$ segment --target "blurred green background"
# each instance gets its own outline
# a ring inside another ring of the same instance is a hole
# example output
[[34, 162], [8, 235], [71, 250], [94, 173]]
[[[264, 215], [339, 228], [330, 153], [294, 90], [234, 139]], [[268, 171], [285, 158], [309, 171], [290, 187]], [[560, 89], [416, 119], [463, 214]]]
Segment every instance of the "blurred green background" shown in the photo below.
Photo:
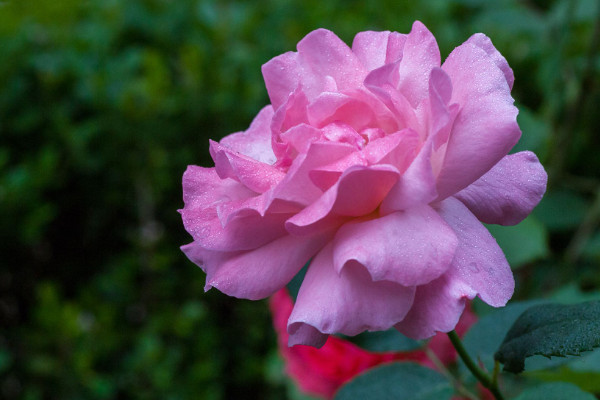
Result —
[[515, 69], [515, 91], [523, 137], [517, 148], [535, 150], [550, 174], [549, 192], [533, 215], [516, 228], [490, 228], [505, 250], [517, 276], [516, 299], [562, 295], [584, 297], [600, 288], [600, 113], [599, 0], [432, 0], [428, 1], [282, 0], [238, 1], [186, 0], [14, 0], [0, 3], [0, 399], [282, 399], [292, 396], [281, 371], [266, 303], [230, 299], [214, 290], [204, 294], [204, 274], [181, 254], [179, 246], [190, 241], [176, 210], [181, 207], [181, 175], [188, 164], [209, 166], [208, 141], [245, 128], [268, 100], [259, 66], [274, 56], [292, 49], [305, 34], [321, 26], [331, 29], [349, 44], [355, 33], [365, 30], [394, 30], [407, 33], [415, 19], [423, 21], [438, 39], [443, 57], [475, 32], [485, 32]]

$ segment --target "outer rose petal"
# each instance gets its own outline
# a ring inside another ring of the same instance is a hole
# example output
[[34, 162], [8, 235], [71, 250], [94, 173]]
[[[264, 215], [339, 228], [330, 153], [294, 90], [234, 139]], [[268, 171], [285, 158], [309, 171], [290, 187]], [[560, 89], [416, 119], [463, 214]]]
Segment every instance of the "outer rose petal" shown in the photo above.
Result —
[[340, 333], [348, 335], [355, 335], [366, 330], [385, 330], [402, 320], [412, 305], [415, 287], [406, 287], [390, 282], [372, 282], [367, 271], [359, 266], [345, 267], [339, 276], [333, 267], [332, 244], [328, 245], [320, 251], [311, 263], [300, 289], [295, 306], [288, 322], [288, 332], [290, 336], [290, 345], [301, 344], [322, 345], [325, 341], [314, 341], [318, 332], [325, 334]]
[[472, 184], [455, 195], [458, 199], [462, 201], [479, 220], [486, 223], [506, 225], [515, 225], [524, 219], [540, 201], [546, 189], [547, 174], [534, 153], [526, 151], [506, 156], [488, 172]]
[[496, 307], [504, 306], [513, 294], [514, 288], [514, 279], [509, 265], [501, 249], [488, 231], [470, 211], [458, 200], [451, 197], [440, 203], [439, 213], [454, 230], [459, 240], [459, 245], [456, 251], [453, 263], [449, 273], [465, 282], [476, 291], [481, 299], [490, 305]]
[[514, 288], [514, 278], [504, 255], [495, 240], [477, 219], [460, 201], [451, 197], [441, 202], [439, 213], [454, 230], [460, 242], [451, 266], [443, 276], [428, 284], [418, 287], [413, 306], [405, 319], [395, 326], [399, 331], [408, 336], [417, 339], [427, 338], [439, 331], [446, 332], [453, 330], [462, 312], [467, 298], [471, 299], [478, 294], [481, 299], [491, 305], [497, 307], [505, 305], [512, 295]]
[[430, 206], [421, 206], [398, 212], [382, 217], [360, 222], [344, 224], [338, 231], [333, 241], [333, 261], [335, 269], [339, 273], [349, 265], [359, 263], [369, 272], [373, 281], [380, 281], [384, 280], [398, 283], [404, 286], [414, 286], [426, 284], [444, 273], [452, 261], [458, 241], [453, 231]]
[[470, 37], [467, 41], [467, 43], [472, 43], [484, 50], [492, 59], [499, 69], [504, 73], [505, 77], [510, 89], [512, 89], [514, 81], [514, 74], [508, 63], [504, 57], [497, 50], [492, 43], [492, 41], [485, 34], [481, 33], [476, 33]]
[[271, 132], [270, 125], [274, 113], [273, 109], [270, 105], [263, 108], [253, 120], [247, 131], [231, 134], [221, 139], [220, 144], [256, 160], [268, 164], [273, 164], [276, 159], [271, 146]]
[[234, 151], [214, 141], [210, 141], [210, 152], [215, 164], [217, 173], [222, 179], [231, 178], [240, 182], [253, 191], [259, 193], [263, 193], [281, 181], [285, 175], [282, 171], [272, 165], [257, 161]]
[[230, 296], [255, 300], [261, 299], [269, 296], [286, 285], [293, 277], [323, 245], [327, 239], [326, 235], [317, 236], [310, 238], [297, 238], [289, 235], [273, 241], [254, 250], [243, 252], [226, 253], [207, 250], [194, 242], [181, 248], [191, 261], [201, 266], [208, 276], [205, 290], [215, 287], [220, 291]]
[[414, 304], [404, 320], [395, 325], [396, 329], [407, 336], [416, 339], [424, 339], [432, 336], [439, 332], [448, 332], [454, 329], [460, 318], [465, 306], [465, 298], [473, 298], [476, 294], [470, 287], [460, 280], [453, 280], [449, 273], [430, 283], [417, 288]]
[[471, 43], [466, 43], [456, 48], [449, 56], [442, 67], [452, 80], [453, 90], [451, 102], [460, 104], [461, 108], [452, 128], [437, 186], [440, 197], [442, 199], [464, 188], [480, 177], [508, 153], [518, 140], [521, 134], [516, 119], [518, 111], [513, 105], [513, 99], [510, 95], [510, 90], [503, 72], [496, 65], [491, 57], [482, 49]]

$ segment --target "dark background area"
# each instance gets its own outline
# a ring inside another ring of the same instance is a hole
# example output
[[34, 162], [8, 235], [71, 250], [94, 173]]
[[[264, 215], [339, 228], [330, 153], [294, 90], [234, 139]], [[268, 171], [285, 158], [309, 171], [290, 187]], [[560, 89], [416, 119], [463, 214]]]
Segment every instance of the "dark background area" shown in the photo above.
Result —
[[550, 174], [549, 192], [533, 215], [516, 228], [491, 227], [517, 274], [516, 299], [550, 296], [558, 292], [594, 293], [600, 286], [600, 173], [599, 2], [595, 0], [526, 1], [508, 0], [355, 1], [279, 0], [241, 1], [181, 0], [19, 0], [0, 3], [0, 399], [268, 399], [299, 398], [283, 376], [266, 303], [231, 299], [214, 290], [204, 293], [204, 275], [178, 249], [191, 240], [183, 228], [177, 209], [182, 207], [180, 177], [188, 164], [211, 166], [207, 142], [247, 128], [253, 117], [268, 101], [259, 67], [271, 58], [292, 49], [305, 34], [319, 27], [329, 28], [350, 44], [355, 33], [365, 30], [394, 30], [407, 33], [416, 18], [424, 22], [437, 38], [443, 57], [474, 33], [485, 32], [513, 67], [516, 78], [513, 94], [520, 109], [519, 121], [524, 135], [517, 148], [535, 151]]

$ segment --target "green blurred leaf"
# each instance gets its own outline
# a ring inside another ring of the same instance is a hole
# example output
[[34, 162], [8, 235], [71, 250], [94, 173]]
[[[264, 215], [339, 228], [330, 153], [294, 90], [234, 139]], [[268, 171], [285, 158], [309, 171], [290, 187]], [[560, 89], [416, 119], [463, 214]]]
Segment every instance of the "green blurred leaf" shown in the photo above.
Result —
[[565, 190], [558, 191], [548, 191], [540, 203], [534, 210], [532, 214], [544, 225], [551, 231], [560, 231], [574, 229], [580, 225], [585, 217], [590, 204], [585, 198], [574, 192]]
[[365, 332], [347, 339], [368, 351], [378, 352], [409, 351], [418, 349], [423, 346], [423, 342], [408, 338], [400, 333], [395, 329], [393, 328], [385, 331], [369, 332]]
[[487, 228], [494, 237], [506, 255], [508, 261], [512, 268], [517, 268], [523, 265], [549, 255], [548, 240], [548, 234], [544, 226], [533, 216], [529, 216], [516, 226], [487, 225]]
[[477, 321], [469, 330], [463, 338], [463, 343], [468, 353], [473, 357], [481, 362], [486, 369], [491, 371], [494, 366], [494, 353], [495, 353], [510, 327], [522, 312], [536, 304], [540, 304], [540, 301], [526, 301], [524, 302], [511, 302], [506, 307], [499, 309], [495, 309], [485, 316]]
[[342, 387], [335, 396], [335, 400], [354, 400], [358, 399], [381, 400], [395, 399], [400, 400], [438, 400], [449, 399], [453, 392], [452, 386], [444, 376], [428, 368], [412, 363], [393, 363], [372, 369], [358, 376]]
[[593, 400], [596, 398], [590, 393], [584, 392], [576, 386], [568, 383], [560, 382], [556, 382], [554, 383], [546, 383], [526, 390], [519, 395], [515, 400], [563, 400], [567, 399], [572, 400]]
[[518, 373], [523, 372], [525, 365], [525, 359], [534, 355], [566, 357], [568, 355], [579, 355], [584, 351], [591, 351], [596, 347], [600, 346], [600, 301], [593, 301], [572, 305], [548, 304], [534, 306], [525, 311], [515, 322], [507, 334], [494, 358], [504, 364], [504, 369], [509, 372]]

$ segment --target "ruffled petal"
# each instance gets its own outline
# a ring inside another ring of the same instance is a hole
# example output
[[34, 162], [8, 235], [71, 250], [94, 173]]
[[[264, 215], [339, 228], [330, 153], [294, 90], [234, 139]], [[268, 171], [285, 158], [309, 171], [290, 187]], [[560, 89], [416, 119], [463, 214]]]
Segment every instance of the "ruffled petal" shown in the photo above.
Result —
[[215, 163], [216, 172], [221, 179], [230, 178], [238, 181], [254, 192], [262, 194], [277, 184], [285, 177], [285, 173], [279, 169], [269, 164], [264, 163], [243, 155], [221, 144], [211, 140], [209, 151]]
[[465, 307], [467, 297], [471, 299], [475, 296], [476, 292], [462, 281], [452, 278], [450, 273], [443, 276], [426, 285], [417, 287], [413, 307], [402, 321], [395, 325], [396, 329], [408, 337], [419, 340], [429, 338], [439, 332], [449, 332], [455, 328]]
[[472, 184], [455, 195], [458, 199], [462, 201], [479, 220], [486, 223], [506, 225], [515, 225], [524, 219], [540, 201], [546, 189], [547, 179], [547, 174], [534, 153], [527, 151], [506, 156], [488, 172]]
[[436, 199], [437, 195], [436, 184], [431, 162], [433, 150], [433, 141], [428, 141], [424, 145], [419, 153], [408, 168], [389, 192], [387, 196], [383, 201], [380, 208], [380, 213], [384, 215], [396, 211], [408, 209], [415, 206], [427, 204]]
[[310, 265], [301, 287], [293, 310], [288, 323], [288, 330], [291, 344], [314, 344], [309, 340], [315, 340], [318, 331], [324, 334], [341, 333], [347, 335], [355, 335], [366, 330], [386, 330], [403, 319], [413, 303], [414, 287], [405, 287], [392, 282], [373, 282], [365, 269], [360, 266], [348, 266], [338, 275], [333, 267], [332, 252], [332, 245], [329, 244], [319, 252]]
[[437, 187], [441, 199], [461, 190], [479, 178], [508, 153], [518, 140], [521, 134], [516, 118], [518, 111], [513, 105], [513, 100], [504, 74], [485, 51], [472, 43], [466, 43], [454, 49], [443, 65], [442, 68], [452, 80], [453, 89], [451, 102], [459, 104], [461, 108], [454, 122], [446, 150], [444, 161], [438, 179]]
[[344, 172], [337, 183], [329, 189], [318, 199], [286, 222], [286, 229], [294, 235], [303, 235], [312, 234], [316, 231], [338, 224], [343, 221], [343, 217], [357, 217], [371, 213], [377, 208], [390, 189], [399, 178], [399, 173], [396, 168], [388, 165], [377, 165], [368, 167], [358, 166], [352, 167]]
[[357, 34], [354, 39], [352, 45], [352, 50], [365, 67], [370, 71], [379, 68], [385, 64], [393, 62], [401, 59], [403, 50], [407, 35], [394, 32], [385, 31], [381, 32], [365, 31]]
[[255, 160], [268, 164], [273, 164], [276, 159], [271, 146], [271, 132], [270, 125], [274, 114], [273, 107], [269, 105], [263, 108], [254, 119], [247, 131], [231, 134], [221, 139], [220, 144]]
[[301, 56], [302, 60], [306, 67], [304, 71], [312, 74], [321, 80], [319, 87], [310, 88], [305, 84], [302, 85], [314, 96], [309, 95], [309, 99], [324, 91], [323, 89], [328, 85], [326, 81], [328, 77], [332, 77], [339, 91], [343, 91], [353, 89], [360, 86], [367, 72], [362, 64], [347, 45], [332, 32], [325, 29], [317, 29], [304, 37], [297, 45], [298, 52]]
[[217, 252], [205, 249], [196, 242], [183, 246], [182, 250], [190, 260], [201, 266], [207, 275], [205, 290], [215, 287], [220, 291], [231, 296], [253, 300], [261, 299], [269, 296], [286, 285], [322, 246], [328, 239], [327, 235], [299, 238], [287, 235], [282, 237], [256, 249], [244, 252]]
[[308, 117], [311, 125], [319, 128], [331, 123], [338, 121], [342, 121], [346, 124], [351, 126], [358, 131], [370, 125], [374, 125], [375, 116], [369, 105], [359, 99], [340, 93], [327, 92], [320, 95], [312, 102], [308, 108]]
[[464, 204], [455, 198], [451, 197], [440, 203], [439, 213], [454, 230], [459, 240], [459, 244], [451, 267], [448, 273], [452, 274], [453, 279], [460, 279], [471, 287], [483, 301], [494, 307], [504, 306], [511, 297], [514, 290], [514, 280], [512, 272], [504, 254], [494, 238]]
[[254, 249], [286, 234], [284, 223], [292, 214], [269, 214], [262, 216], [257, 213], [249, 213], [229, 220], [225, 226], [219, 217], [206, 219], [206, 210], [185, 210], [181, 210], [184, 225], [197, 244], [209, 250], [218, 251], [228, 251], [228, 252]]
[[295, 159], [287, 172], [286, 176], [274, 190], [272, 196], [277, 199], [284, 200], [302, 205], [307, 205], [312, 203], [324, 193], [310, 178], [310, 171], [329, 164], [354, 152], [355, 148], [349, 144], [332, 142], [312, 142], [306, 153], [300, 154]]
[[276, 110], [286, 102], [291, 93], [295, 91], [299, 84], [304, 74], [304, 72], [297, 52], [288, 52], [273, 58], [262, 66], [262, 73], [265, 84], [273, 109]]
[[422, 100], [428, 97], [429, 76], [432, 69], [440, 66], [441, 59], [439, 49], [435, 38], [429, 30], [420, 22], [416, 21], [413, 25], [411, 31], [408, 35], [404, 46], [402, 60], [399, 67], [399, 80], [398, 89], [408, 100], [414, 109], [416, 108]]
[[432, 207], [426, 205], [393, 213], [383, 217], [357, 222], [351, 222], [344, 225], [337, 231], [333, 244], [333, 264], [338, 273], [350, 265], [359, 263], [368, 271], [373, 281], [391, 281], [406, 286], [424, 285], [440, 276], [450, 267], [458, 241], [453, 231]]

